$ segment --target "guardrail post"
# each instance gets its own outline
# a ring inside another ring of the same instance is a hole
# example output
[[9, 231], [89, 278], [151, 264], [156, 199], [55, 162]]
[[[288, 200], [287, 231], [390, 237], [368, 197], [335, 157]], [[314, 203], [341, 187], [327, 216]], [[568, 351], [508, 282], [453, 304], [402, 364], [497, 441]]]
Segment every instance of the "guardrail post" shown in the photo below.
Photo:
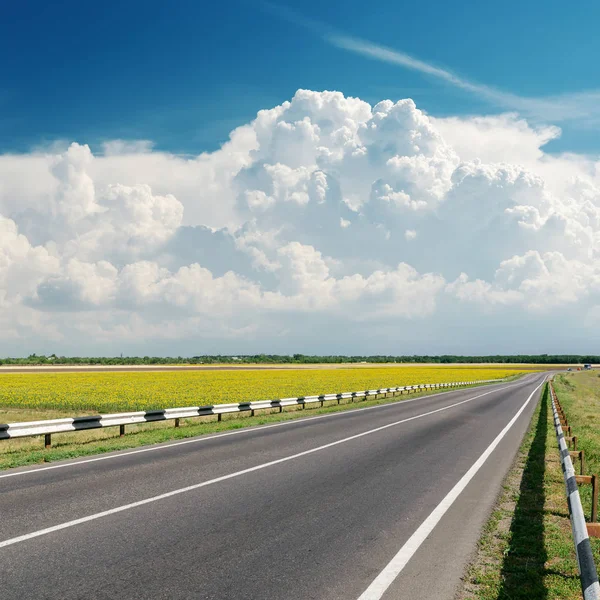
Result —
[[592, 474], [592, 521], [597, 523], [598, 496], [598, 479], [596, 474]]
[[569, 453], [571, 457], [575, 457], [579, 458], [580, 462], [580, 475], [584, 476], [584, 452], [585, 451], [582, 450], [578, 451], [572, 451]]
[[175, 423], [174, 425], [176, 428], [180, 427], [180, 419], [178, 418], [175, 419]]
[[219, 423], [222, 419], [222, 413], [218, 413], [217, 416], [217, 420]]
[[592, 488], [591, 523], [587, 523], [589, 535], [593, 537], [600, 537], [600, 523], [597, 523], [598, 497], [598, 478], [596, 474], [589, 476], [575, 476], [577, 484], [591, 484]]
[[125, 426], [126, 425], [122, 424], [118, 427], [120, 427], [119, 432], [119, 436], [122, 437], [125, 435]]
[[45, 448], [48, 449], [51, 447], [51, 434], [47, 433], [49, 434], [45, 434]]
[[600, 537], [600, 523], [594, 522], [595, 523], [589, 522], [591, 523], [586, 523], [587, 532], [589, 537]]

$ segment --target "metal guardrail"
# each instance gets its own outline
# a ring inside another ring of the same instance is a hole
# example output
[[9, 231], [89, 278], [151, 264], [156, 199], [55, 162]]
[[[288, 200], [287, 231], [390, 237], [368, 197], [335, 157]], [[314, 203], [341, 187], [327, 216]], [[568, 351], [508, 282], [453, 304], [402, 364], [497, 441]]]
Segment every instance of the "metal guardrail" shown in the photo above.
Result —
[[561, 457], [561, 463], [564, 476], [569, 512], [583, 595], [585, 600], [600, 600], [600, 588], [596, 566], [594, 561], [586, 523], [579, 493], [575, 471], [566, 442], [556, 404], [556, 395], [551, 381], [549, 387], [551, 394], [554, 424]]
[[130, 424], [149, 423], [168, 420], [176, 420], [175, 426], [179, 426], [179, 419], [204, 416], [215, 415], [221, 420], [221, 415], [249, 411], [272, 409], [278, 408], [281, 413], [284, 407], [300, 405], [304, 406], [316, 403], [322, 404], [326, 401], [335, 401], [339, 404], [342, 399], [362, 400], [386, 394], [407, 393], [504, 381], [502, 379], [418, 385], [333, 394], [320, 395], [241, 403], [212, 405], [200, 407], [189, 407], [99, 415], [5, 424], [0, 424], [0, 440], [45, 435], [46, 446], [50, 447], [52, 434], [119, 426], [121, 435], [123, 435], [125, 426]]

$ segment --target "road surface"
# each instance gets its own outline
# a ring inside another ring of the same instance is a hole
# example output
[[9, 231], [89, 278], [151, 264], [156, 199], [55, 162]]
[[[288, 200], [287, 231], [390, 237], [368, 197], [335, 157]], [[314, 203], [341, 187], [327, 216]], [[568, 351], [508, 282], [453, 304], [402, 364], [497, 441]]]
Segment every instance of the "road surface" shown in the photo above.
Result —
[[389, 404], [234, 431], [146, 448], [0, 473], [0, 587], [3, 599], [236, 599], [401, 600], [453, 598], [484, 523], [529, 422], [547, 374], [529, 374], [515, 382], [456, 391]]

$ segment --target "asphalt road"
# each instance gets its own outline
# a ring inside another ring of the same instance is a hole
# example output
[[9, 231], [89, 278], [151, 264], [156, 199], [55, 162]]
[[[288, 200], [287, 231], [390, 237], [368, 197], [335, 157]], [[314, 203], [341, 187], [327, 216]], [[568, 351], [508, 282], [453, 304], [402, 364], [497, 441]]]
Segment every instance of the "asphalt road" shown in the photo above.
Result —
[[386, 405], [314, 417], [108, 455], [0, 473], [0, 592], [3, 599], [270, 599], [433, 599], [454, 598], [461, 576], [533, 412], [546, 374], [533, 374], [515, 382], [457, 391]]

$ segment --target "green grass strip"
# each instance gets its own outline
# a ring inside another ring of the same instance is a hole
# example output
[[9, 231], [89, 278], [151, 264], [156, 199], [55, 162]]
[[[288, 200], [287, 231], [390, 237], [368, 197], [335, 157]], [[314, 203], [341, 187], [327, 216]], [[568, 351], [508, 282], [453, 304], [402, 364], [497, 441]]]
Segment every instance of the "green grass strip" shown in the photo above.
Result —
[[[506, 478], [495, 508], [482, 534], [476, 555], [466, 574], [464, 588], [458, 597], [461, 600], [546, 600], [581, 600], [581, 592], [558, 448], [553, 425], [549, 393], [546, 386], [540, 402], [534, 413], [530, 427], [523, 441], [516, 459]], [[559, 382], [557, 392], [568, 414]], [[598, 539], [591, 542], [598, 558]], [[573, 411], [573, 425], [580, 414]], [[590, 505], [584, 501], [584, 510], [589, 513]]]

